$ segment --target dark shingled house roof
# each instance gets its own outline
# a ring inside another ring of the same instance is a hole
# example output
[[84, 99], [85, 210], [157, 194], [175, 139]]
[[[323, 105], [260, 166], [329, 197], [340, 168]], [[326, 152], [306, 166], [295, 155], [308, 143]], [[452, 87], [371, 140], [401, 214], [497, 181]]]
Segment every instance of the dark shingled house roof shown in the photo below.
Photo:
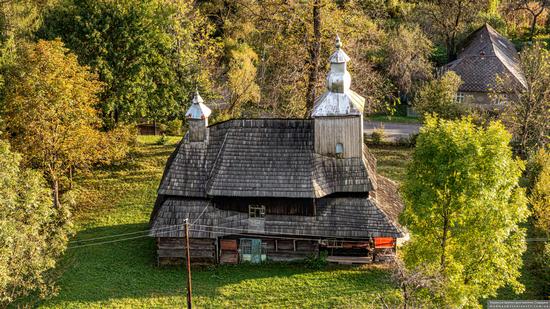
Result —
[[495, 86], [495, 79], [498, 75], [511, 77], [515, 82], [525, 87], [526, 83], [525, 78], [520, 68], [518, 56], [517, 52], [513, 44], [489, 25], [485, 24], [469, 36], [466, 40], [458, 55], [458, 59], [451, 62], [444, 66], [443, 71], [451, 70], [457, 73], [461, 78], [463, 82], [459, 90], [463, 92], [490, 92]]
[[210, 127], [210, 139], [207, 146], [203, 143], [180, 143], [174, 157], [169, 160], [158, 194], [194, 197], [219, 196], [272, 197], [307, 198], [319, 198], [335, 192], [365, 192], [375, 189], [376, 181], [369, 175], [374, 175], [371, 164], [367, 162], [368, 153], [362, 158], [353, 158], [339, 159], [315, 154], [313, 147], [313, 120], [303, 119], [251, 119], [247, 120], [231, 120]]
[[[158, 192], [158, 197], [151, 218], [151, 236], [162, 237], [182, 237], [181, 227], [186, 217], [197, 226], [191, 232], [192, 237], [214, 237], [250, 230], [248, 213], [215, 208], [211, 198], [216, 196], [245, 197], [302, 198], [317, 199], [315, 216], [266, 215], [264, 235], [277, 234], [314, 235], [350, 238], [385, 236], [399, 237], [403, 235], [401, 229], [397, 224], [397, 216], [404, 206], [397, 197], [396, 185], [387, 179], [376, 176], [374, 158], [365, 147], [363, 158], [339, 158], [324, 156], [314, 153], [313, 140], [313, 119], [251, 119], [226, 121], [209, 127], [210, 133], [208, 143], [182, 141], [169, 159]], [[368, 197], [331, 197], [332, 193], [362, 193], [375, 191], [380, 180], [385, 187]], [[385, 205], [380, 205], [379, 200], [384, 200]]]

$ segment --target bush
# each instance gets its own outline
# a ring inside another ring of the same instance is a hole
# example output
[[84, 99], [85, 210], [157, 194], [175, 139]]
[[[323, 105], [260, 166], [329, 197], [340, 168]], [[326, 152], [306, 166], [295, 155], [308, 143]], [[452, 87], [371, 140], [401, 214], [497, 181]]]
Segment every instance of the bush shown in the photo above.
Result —
[[455, 96], [462, 82], [459, 76], [455, 73], [451, 71], [447, 71], [441, 78], [429, 82], [422, 86], [415, 98], [414, 97], [413, 106], [418, 113], [423, 116], [427, 115], [436, 114], [442, 118], [447, 119], [457, 119], [466, 114], [467, 110], [465, 104], [461, 103], [455, 102]]
[[170, 121], [166, 122], [165, 126], [165, 130], [164, 128], [166, 134], [173, 136], [181, 135], [182, 133], [182, 121], [178, 119], [177, 119]]
[[395, 144], [399, 146], [402, 146], [413, 147], [416, 145], [416, 141], [418, 134], [414, 133], [413, 133], [406, 137], [402, 137], [398, 138]]
[[386, 137], [386, 135], [383, 127], [376, 129], [372, 132], [371, 136], [371, 140], [373, 144], [377, 144], [378, 145], [383, 143]]
[[319, 252], [318, 256], [313, 255], [308, 257], [305, 261], [305, 264], [307, 268], [312, 269], [321, 269], [327, 266], [328, 265], [327, 258], [328, 254], [326, 251], [322, 251], [320, 252]]
[[[13, 303], [31, 294], [43, 298], [56, 294], [55, 275], [51, 271], [55, 268], [57, 260], [64, 252], [67, 244], [70, 228], [69, 213], [66, 208], [54, 207], [51, 191], [41, 173], [33, 170], [20, 168], [21, 155], [11, 151], [8, 143], [0, 139], [0, 269], [0, 308], [4, 308]], [[21, 303], [18, 307], [27, 307]]]
[[135, 126], [128, 125], [124, 126], [120, 125], [109, 131], [99, 135], [99, 139], [100, 141], [97, 146], [98, 148], [99, 162], [106, 165], [112, 164], [120, 161], [126, 157], [132, 145], [135, 145], [137, 138], [137, 130]]

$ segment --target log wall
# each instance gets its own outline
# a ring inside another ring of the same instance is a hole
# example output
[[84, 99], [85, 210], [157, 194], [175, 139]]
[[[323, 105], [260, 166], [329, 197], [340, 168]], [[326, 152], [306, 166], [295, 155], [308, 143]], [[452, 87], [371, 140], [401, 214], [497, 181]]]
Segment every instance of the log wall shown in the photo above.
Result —
[[[180, 264], [184, 262], [186, 257], [186, 251], [184, 238], [170, 237], [157, 237], [157, 249], [158, 265], [174, 264]], [[215, 239], [201, 238], [190, 238], [190, 255], [192, 264], [212, 264], [216, 263], [216, 244]]]
[[314, 119], [314, 134], [315, 138], [314, 147], [316, 153], [331, 156], [336, 156], [336, 144], [340, 143], [344, 146], [342, 157], [345, 158], [353, 158], [362, 157], [363, 153], [363, 131], [362, 116], [352, 116], [350, 117], [319, 117]]

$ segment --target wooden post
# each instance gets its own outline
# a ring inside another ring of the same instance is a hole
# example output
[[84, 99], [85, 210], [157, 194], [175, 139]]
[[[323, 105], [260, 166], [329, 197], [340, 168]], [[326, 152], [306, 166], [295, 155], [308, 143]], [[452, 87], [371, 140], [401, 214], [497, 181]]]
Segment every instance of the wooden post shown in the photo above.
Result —
[[192, 308], [192, 287], [191, 270], [190, 255], [189, 234], [189, 224], [188, 219], [185, 219], [185, 234], [186, 252], [187, 274], [187, 308], [190, 309]]

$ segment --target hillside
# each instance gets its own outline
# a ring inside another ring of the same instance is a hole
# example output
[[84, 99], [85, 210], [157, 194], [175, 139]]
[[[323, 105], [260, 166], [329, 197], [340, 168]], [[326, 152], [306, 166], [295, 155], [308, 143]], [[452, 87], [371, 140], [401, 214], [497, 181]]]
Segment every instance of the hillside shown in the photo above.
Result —
[[[157, 268], [155, 264], [154, 243], [146, 234], [147, 224], [166, 159], [174, 149], [179, 138], [169, 138], [165, 145], [157, 145], [158, 137], [140, 135], [138, 142], [128, 159], [119, 165], [108, 168], [100, 168], [76, 178], [79, 208], [75, 216], [76, 234], [59, 269], [59, 295], [37, 305], [42, 308], [90, 308], [121, 307], [126, 308], [177, 307], [185, 305], [185, 270], [180, 267]], [[391, 283], [388, 270], [383, 266], [345, 267], [310, 267], [318, 265], [294, 264], [244, 265], [222, 266], [193, 270], [194, 304], [199, 307], [249, 307], [255, 304], [264, 307], [338, 307], [361, 304], [361, 308], [378, 308], [380, 294], [390, 298], [397, 297], [396, 287]], [[406, 162], [410, 157], [411, 149], [386, 146], [370, 146], [371, 151], [377, 158], [378, 170], [382, 174], [398, 181], [403, 181]], [[529, 268], [523, 268], [524, 276], [522, 280], [526, 286], [526, 292], [517, 296], [509, 289], [503, 289], [500, 298], [533, 299], [537, 283], [533, 281]]]
[[[157, 137], [139, 137], [138, 144], [124, 163], [114, 167], [97, 169], [77, 179], [79, 195], [76, 234], [60, 267], [59, 295], [38, 305], [43, 308], [168, 307], [182, 306], [185, 302], [185, 275], [182, 268], [156, 268], [155, 263], [153, 240], [145, 236], [150, 212], [156, 195], [156, 190], [167, 158], [174, 148], [178, 138], [169, 138], [167, 145], [156, 145]], [[366, 308], [376, 307], [378, 295], [396, 295], [396, 290], [390, 280], [388, 270], [381, 266], [353, 267], [341, 267], [331, 266], [321, 269], [304, 264], [271, 264], [267, 265], [246, 265], [213, 267], [193, 270], [194, 304], [200, 307], [248, 307], [254, 305], [270, 307], [336, 307], [360, 304]], [[378, 152], [386, 157], [379, 164], [402, 166], [393, 170], [391, 176], [399, 177], [404, 162], [399, 155], [406, 156], [405, 152], [382, 149]]]

